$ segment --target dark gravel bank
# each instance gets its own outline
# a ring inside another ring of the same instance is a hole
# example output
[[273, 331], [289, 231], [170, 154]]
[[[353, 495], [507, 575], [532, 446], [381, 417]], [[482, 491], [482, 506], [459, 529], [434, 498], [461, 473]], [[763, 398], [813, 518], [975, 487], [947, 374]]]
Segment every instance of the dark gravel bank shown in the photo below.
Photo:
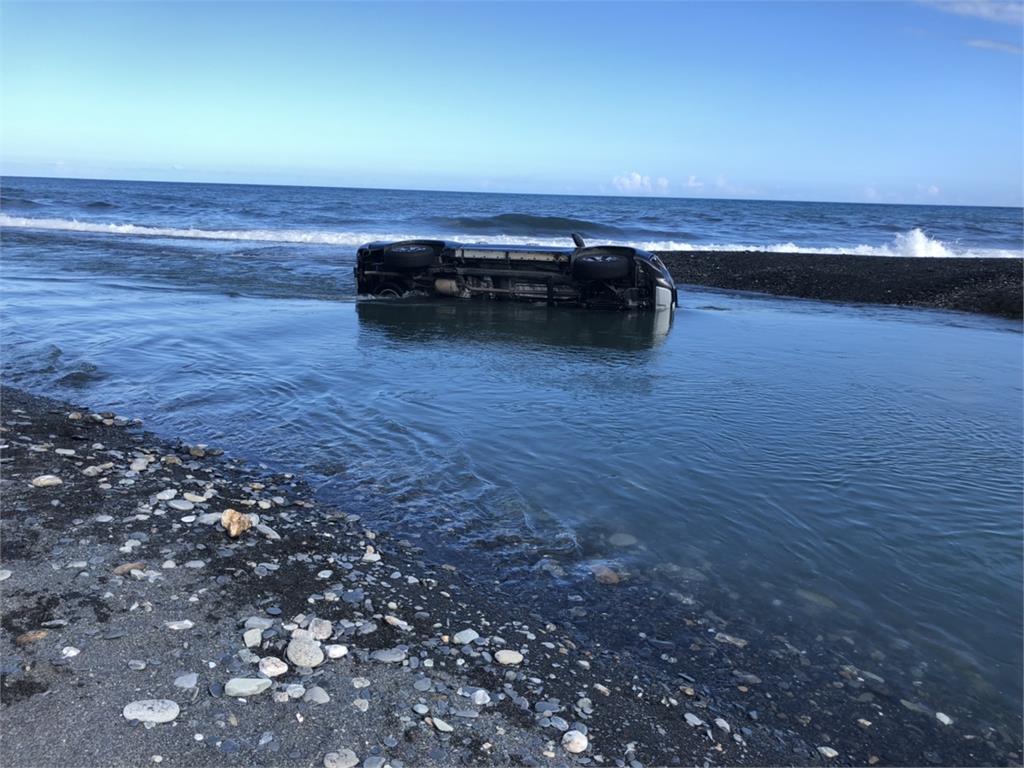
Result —
[[874, 256], [745, 252], [694, 252], [659, 252], [678, 283], [830, 301], [869, 303], [964, 311], [1013, 318], [1022, 318], [1022, 286], [1024, 282], [1024, 259], [1006, 259], [881, 257]]

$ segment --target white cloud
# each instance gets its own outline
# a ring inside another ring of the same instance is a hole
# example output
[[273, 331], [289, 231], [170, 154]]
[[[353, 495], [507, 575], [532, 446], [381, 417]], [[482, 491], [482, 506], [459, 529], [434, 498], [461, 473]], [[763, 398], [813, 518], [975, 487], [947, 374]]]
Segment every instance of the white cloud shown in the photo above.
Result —
[[1019, 55], [1024, 53], [1024, 50], [1020, 46], [1005, 42], [987, 39], [969, 39], [964, 42], [968, 46], [981, 49], [996, 50]]
[[969, 16], [999, 23], [1018, 25], [1024, 24], [1024, 3], [1019, 0], [924, 0], [925, 4], [946, 12], [964, 16]]
[[927, 189], [927, 194], [934, 197], [939, 195], [941, 190], [937, 185], [931, 184]]
[[622, 193], [631, 194], [651, 194], [657, 192], [667, 192], [670, 186], [669, 180], [662, 176], [654, 180], [649, 176], [640, 174], [637, 170], [613, 178], [612, 183], [616, 190]]
[[696, 176], [691, 174], [688, 178], [686, 185], [689, 188], [694, 189], [698, 189], [703, 188], [704, 184], [703, 182], [699, 180]]

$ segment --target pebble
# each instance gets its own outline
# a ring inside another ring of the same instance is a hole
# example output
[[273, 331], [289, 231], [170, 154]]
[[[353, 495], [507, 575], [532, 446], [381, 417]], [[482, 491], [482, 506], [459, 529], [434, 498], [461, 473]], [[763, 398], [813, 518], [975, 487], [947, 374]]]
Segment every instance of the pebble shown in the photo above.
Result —
[[328, 658], [333, 659], [341, 658], [347, 655], [348, 651], [347, 646], [339, 644], [330, 644], [325, 646], [325, 650]]
[[379, 756], [368, 756], [363, 762], [363, 768], [383, 768], [386, 762], [386, 758], [378, 755]]
[[331, 622], [323, 619], [315, 618], [310, 621], [308, 629], [315, 640], [324, 640], [329, 638], [333, 633], [333, 626]]
[[62, 484], [63, 481], [58, 476], [47, 474], [38, 476], [31, 481], [31, 483], [34, 487], [41, 488], [50, 487]]
[[127, 666], [134, 671], [141, 671], [145, 669], [147, 665], [145, 661], [132, 659], [127, 662]]
[[172, 509], [177, 511], [186, 512], [192, 511], [195, 505], [191, 502], [183, 499], [174, 499], [167, 502], [167, 506]]
[[359, 760], [355, 753], [350, 749], [345, 748], [335, 752], [330, 752], [325, 755], [323, 762], [324, 768], [353, 768], [358, 764]]
[[369, 705], [369, 701], [364, 698], [358, 698], [353, 701], [353, 706], [355, 706], [359, 711], [364, 712], [368, 711]]
[[173, 721], [180, 714], [180, 708], [176, 702], [166, 699], [148, 699], [134, 701], [126, 705], [123, 710], [123, 717], [128, 720], [136, 720], [141, 722], [162, 723]]
[[704, 725], [704, 721], [693, 713], [686, 712], [684, 716], [686, 723], [692, 727], [699, 727]]
[[178, 631], [191, 629], [194, 625], [193, 621], [185, 619], [187, 620], [180, 620], [164, 622], [168, 629]]
[[941, 724], [948, 726], [953, 724], [953, 719], [944, 713], [940, 712], [936, 712], [936, 717]]
[[224, 689], [225, 695], [233, 697], [247, 697], [256, 695], [270, 688], [272, 683], [269, 679], [259, 678], [233, 678], [229, 680]]
[[268, 677], [276, 677], [285, 674], [288, 670], [288, 666], [281, 660], [275, 657], [265, 657], [260, 660], [258, 667], [261, 672]]
[[563, 735], [561, 743], [564, 749], [568, 752], [574, 754], [581, 753], [587, 749], [589, 744], [587, 737], [578, 730], [569, 730]]
[[174, 681], [174, 685], [180, 688], [187, 689], [196, 688], [198, 681], [198, 673], [189, 673], [177, 677]]
[[838, 756], [839, 753], [834, 749], [830, 747], [826, 746], [820, 746], [816, 749], [821, 755], [827, 759], [832, 759]]
[[303, 697], [304, 702], [316, 704], [329, 704], [330, 698], [326, 691], [321, 686], [313, 686], [307, 690]]
[[523, 662], [524, 658], [520, 652], [512, 650], [504, 649], [499, 651], [495, 655], [495, 659], [502, 665], [517, 665]]
[[96, 522], [103, 523], [107, 523], [112, 522], [114, 518], [110, 515], [104, 514], [100, 514], [94, 518]]
[[252, 628], [246, 630], [243, 634], [243, 641], [248, 649], [259, 646], [262, 640], [262, 630], [258, 628]]
[[371, 681], [364, 677], [356, 677], [352, 679], [352, 684], [355, 689], [360, 689], [371, 686]]
[[438, 731], [448, 733], [453, 732], [454, 728], [446, 722], [440, 718], [434, 717], [432, 720], [434, 726]]
[[609, 537], [609, 542], [614, 546], [627, 547], [636, 545], [638, 542], [637, 538], [627, 533], [615, 533]]
[[404, 661], [407, 656], [407, 652], [400, 648], [392, 648], [374, 651], [371, 655], [372, 659], [386, 663], [398, 663]]
[[288, 660], [298, 667], [316, 667], [324, 661], [324, 653], [320, 646], [320, 644], [312, 640], [305, 639], [301, 638], [293, 638], [289, 643], [286, 653]]
[[12, 571], [5, 569], [0, 569], [0, 581], [4, 581], [11, 577]]
[[480, 637], [478, 633], [475, 630], [467, 628], [455, 634], [452, 639], [454, 643], [462, 645], [471, 643]]
[[162, 501], [169, 501], [175, 498], [177, 494], [177, 489], [166, 489], [154, 495], [156, 499]]
[[62, 657], [67, 658], [73, 658], [80, 654], [80, 649], [73, 646], [67, 646], [62, 649], [61, 653]]
[[714, 719], [715, 724], [718, 728], [726, 733], [731, 733], [731, 726], [727, 721], [720, 717]]

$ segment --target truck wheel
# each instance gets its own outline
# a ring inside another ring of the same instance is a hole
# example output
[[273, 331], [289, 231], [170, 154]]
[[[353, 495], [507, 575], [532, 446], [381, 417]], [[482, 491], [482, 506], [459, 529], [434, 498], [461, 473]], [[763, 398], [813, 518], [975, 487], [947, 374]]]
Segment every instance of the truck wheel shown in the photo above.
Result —
[[393, 270], [408, 270], [425, 268], [435, 263], [436, 257], [435, 249], [427, 245], [411, 244], [396, 244], [383, 252], [383, 264], [386, 269]]
[[579, 280], [612, 280], [626, 277], [630, 272], [632, 265], [631, 260], [624, 255], [613, 253], [594, 253], [581, 255], [574, 259], [572, 265], [573, 276]]
[[401, 298], [405, 292], [402, 287], [395, 283], [382, 283], [377, 288], [374, 295], [381, 298]]

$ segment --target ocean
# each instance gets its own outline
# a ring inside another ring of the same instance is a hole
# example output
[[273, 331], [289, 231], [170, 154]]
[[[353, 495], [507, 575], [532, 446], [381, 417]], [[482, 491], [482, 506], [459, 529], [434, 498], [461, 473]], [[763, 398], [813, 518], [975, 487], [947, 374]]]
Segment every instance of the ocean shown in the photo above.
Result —
[[925, 206], [731, 200], [524, 195], [237, 185], [222, 185], [9, 178], [3, 180], [0, 226], [6, 228], [252, 243], [283, 243], [353, 247], [369, 240], [423, 237], [492, 242], [567, 245], [574, 230], [595, 242], [638, 245], [649, 250], [750, 250], [934, 257], [951, 256], [1021, 256], [1024, 252], [1024, 213], [1018, 208]]
[[[473, 301], [357, 298], [352, 273], [355, 249], [362, 241], [416, 236], [568, 245], [572, 230], [595, 242], [637, 243], [653, 249], [756, 249], [928, 257], [1022, 255], [1022, 209], [548, 196], [8, 178], [1, 185], [3, 383], [143, 418], [156, 434], [218, 445], [237, 455], [310, 478], [322, 498], [363, 515], [369, 524], [419, 542], [428, 554], [486, 582], [497, 579], [530, 610], [545, 610], [604, 644], [653, 665], [670, 664], [645, 638], [676, 644], [681, 656], [713, 626], [748, 641], [749, 663], [768, 685], [807, 699], [841, 681], [845, 664], [885, 679], [886, 707], [904, 700], [946, 713], [974, 733], [990, 727], [1019, 749], [1024, 611], [1021, 323], [947, 312], [829, 304], [686, 288], [670, 324], [631, 315]], [[622, 579], [613, 587], [595, 582], [594, 568], [611, 567]], [[619, 629], [628, 619], [647, 629], [643, 637]], [[910, 728], [900, 738], [927, 738]]]

